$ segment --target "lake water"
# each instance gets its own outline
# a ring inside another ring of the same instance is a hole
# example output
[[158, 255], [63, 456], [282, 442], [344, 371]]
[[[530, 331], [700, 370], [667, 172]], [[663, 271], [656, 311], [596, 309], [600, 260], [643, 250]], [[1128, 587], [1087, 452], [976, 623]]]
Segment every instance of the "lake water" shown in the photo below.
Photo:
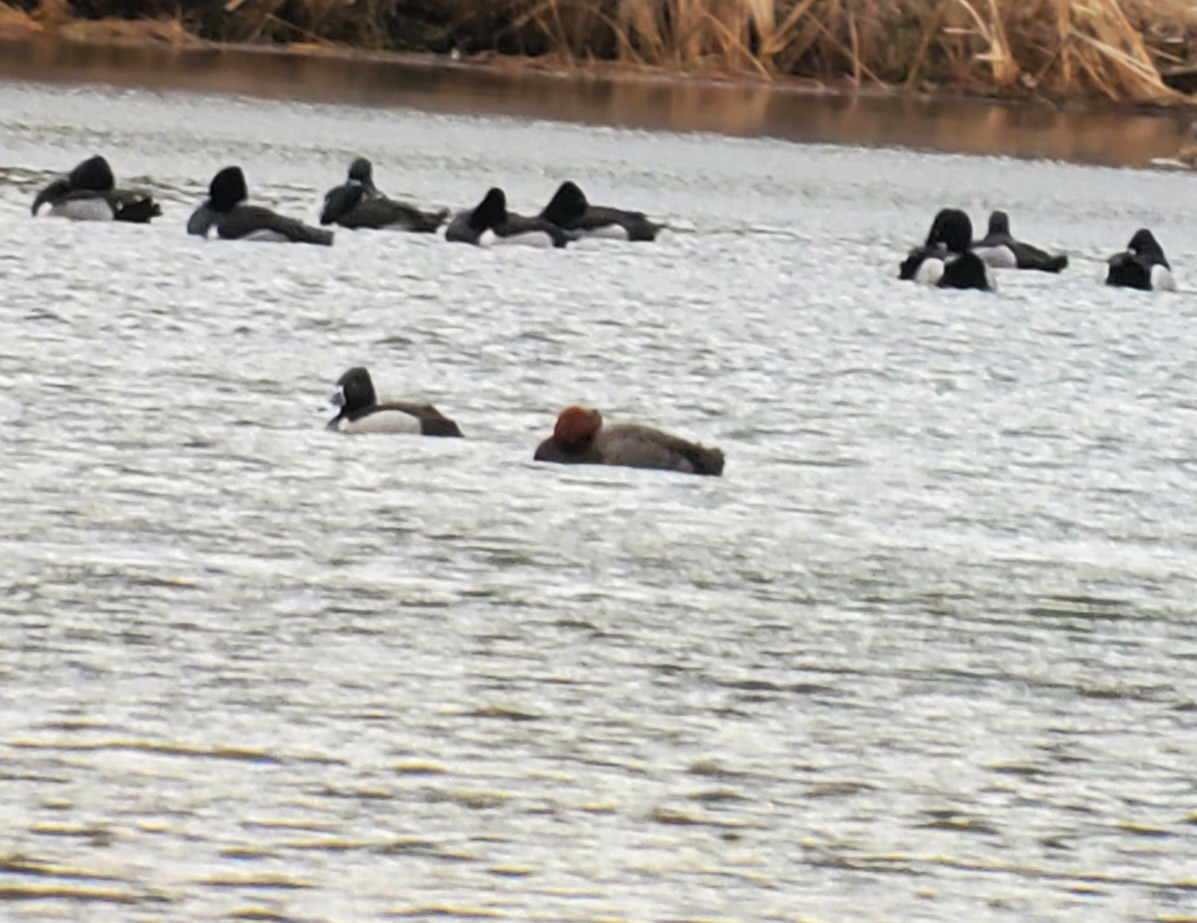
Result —
[[[327, 105], [10, 82], [0, 85], [0, 516], [0, 919], [29, 920], [905, 921], [1197, 920], [1197, 176], [1167, 173]], [[332, 249], [188, 239], [183, 225], [218, 167], [243, 164], [255, 199], [309, 219], [356, 154], [371, 156], [380, 187], [430, 205], [467, 206], [499, 182], [518, 211], [537, 211], [562, 179], [576, 178], [596, 202], [641, 209], [672, 226], [656, 245], [597, 243], [557, 251], [470, 248], [423, 236], [340, 231]], [[897, 262], [944, 204], [1010, 211], [1015, 234], [1072, 255], [1065, 275], [1002, 274], [999, 294], [930, 291], [895, 280]], [[723, 447], [724, 478], [532, 463], [560, 408], [577, 401]], [[151, 185], [165, 211], [149, 228], [30, 219], [35, 189], [91, 152], [104, 152], [123, 183]], [[368, 364], [384, 397], [431, 400], [461, 424], [466, 440], [328, 434], [326, 397], [341, 371]], [[1142, 225], [1155, 229], [1180, 278], [1181, 293], [1150, 295], [1099, 286], [1101, 263]]]

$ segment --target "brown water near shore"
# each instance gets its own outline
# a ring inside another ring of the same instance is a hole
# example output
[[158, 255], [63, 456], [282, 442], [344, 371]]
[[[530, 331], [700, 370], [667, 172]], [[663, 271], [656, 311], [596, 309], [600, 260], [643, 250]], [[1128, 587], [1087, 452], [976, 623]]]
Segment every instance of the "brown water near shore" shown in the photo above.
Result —
[[1112, 165], [1142, 165], [1153, 158], [1172, 156], [1182, 144], [1191, 114], [1002, 103], [957, 98], [900, 96], [879, 92], [840, 94], [808, 85], [682, 79], [645, 75], [551, 72], [531, 68], [456, 62], [436, 56], [313, 53], [237, 46], [174, 47], [136, 43], [90, 44], [35, 37], [0, 42], [0, 79], [101, 83], [125, 87], [241, 94], [272, 98], [533, 118], [656, 130], [717, 132], [729, 135], [774, 137], [797, 141], [908, 147], [925, 150], [1054, 159]]

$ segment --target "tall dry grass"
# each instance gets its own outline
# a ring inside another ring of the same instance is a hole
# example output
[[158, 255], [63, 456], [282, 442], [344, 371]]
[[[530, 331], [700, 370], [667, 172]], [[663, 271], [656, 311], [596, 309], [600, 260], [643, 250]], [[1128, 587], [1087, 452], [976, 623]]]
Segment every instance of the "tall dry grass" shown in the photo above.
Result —
[[635, 64], [692, 71], [756, 72], [764, 76], [782, 75], [916, 87], [929, 85], [1006, 94], [1033, 91], [1060, 96], [1097, 96], [1119, 100], [1165, 100], [1174, 95], [1161, 79], [1159, 67], [1169, 56], [1159, 35], [1162, 24], [1174, 35], [1197, 36], [1197, 5], [1190, 0], [600, 0], [488, 0], [506, 7], [511, 27], [524, 33], [524, 44], [536, 44], [537, 37], [555, 53], [573, 60], [610, 57]]
[[1197, 0], [189, 0], [7, 0], [37, 16], [67, 9], [75, 16], [91, 20], [109, 17], [172, 20], [201, 37], [227, 41], [334, 42], [363, 48], [479, 52], [548, 57], [556, 64], [612, 61], [674, 72], [752, 74], [766, 79], [783, 76], [1002, 95], [1037, 93], [1063, 98], [1098, 97], [1121, 101], [1167, 101], [1177, 96], [1161, 79], [1161, 69], [1186, 66], [1197, 71]]

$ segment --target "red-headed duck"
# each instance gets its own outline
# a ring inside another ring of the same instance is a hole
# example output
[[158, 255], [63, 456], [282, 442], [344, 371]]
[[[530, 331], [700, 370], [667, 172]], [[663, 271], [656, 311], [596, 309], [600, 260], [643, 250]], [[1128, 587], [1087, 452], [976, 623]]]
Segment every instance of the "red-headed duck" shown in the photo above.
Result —
[[687, 473], [718, 476], [723, 470], [724, 456], [721, 450], [685, 440], [649, 427], [632, 424], [604, 426], [602, 415], [598, 410], [572, 406], [562, 411], [557, 420], [553, 435], [538, 446], [533, 460], [569, 464], [599, 464], [662, 469]]

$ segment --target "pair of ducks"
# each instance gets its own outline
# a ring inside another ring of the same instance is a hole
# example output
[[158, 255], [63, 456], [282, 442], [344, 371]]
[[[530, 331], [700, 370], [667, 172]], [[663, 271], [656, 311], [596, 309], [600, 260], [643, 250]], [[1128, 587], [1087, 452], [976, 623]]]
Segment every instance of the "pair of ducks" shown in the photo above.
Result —
[[[913, 249], [899, 267], [899, 278], [945, 288], [995, 290], [996, 285], [989, 268], [1011, 268], [1059, 272], [1068, 265], [1068, 256], [1051, 254], [1015, 239], [1010, 233], [1008, 216], [1002, 210], [991, 213], [986, 238], [973, 242], [971, 221], [966, 213], [958, 209], [943, 209], [936, 215], [924, 244]], [[1176, 290], [1175, 282], [1162, 248], [1149, 229], [1140, 229], [1134, 234], [1125, 250], [1108, 258], [1104, 282], [1109, 285], [1148, 290]]]
[[[668, 470], [677, 472], [716, 476], [722, 473], [725, 459], [721, 450], [695, 443], [650, 427], [633, 424], [604, 425], [602, 415], [598, 410], [572, 406], [560, 412], [551, 436], [542, 441], [534, 453], [534, 460], [565, 464], [597, 464]], [[416, 433], [429, 436], [462, 437], [458, 424], [431, 405], [402, 402], [379, 402], [367, 368], [355, 367], [343, 373], [330, 402], [341, 409], [326, 428], [345, 433]]]
[[[475, 208], [460, 213], [450, 221], [446, 231], [446, 240], [476, 244], [504, 241], [534, 242], [559, 247], [583, 237], [598, 236], [635, 241], [654, 241], [662, 226], [651, 221], [642, 212], [592, 205], [578, 186], [567, 180], [558, 189], [546, 207], [537, 216], [524, 216], [509, 212], [503, 189], [491, 188]], [[358, 157], [349, 166], [347, 182], [326, 193], [320, 221], [322, 225], [335, 224], [349, 229], [368, 228], [435, 233], [449, 216], [448, 209], [425, 213], [413, 206], [389, 198], [374, 185], [370, 160]]]
[[[643, 213], [591, 205], [578, 185], [566, 181], [540, 215], [527, 217], [509, 213], [502, 189], [492, 188], [477, 207], [455, 217], [446, 231], [447, 240], [479, 244], [500, 241], [548, 244], [559, 248], [583, 236], [610, 236], [639, 241], [652, 241], [662, 226], [650, 222]], [[247, 204], [248, 190], [243, 170], [235, 166], [220, 170], [210, 183], [208, 199], [189, 217], [187, 232], [204, 237], [214, 228], [219, 237], [228, 239], [281, 241], [331, 245], [334, 232], [314, 227], [261, 206]], [[118, 190], [109, 163], [98, 155], [79, 164], [71, 173], [50, 183], [36, 196], [32, 211], [35, 216], [43, 205], [49, 205], [49, 214], [83, 220], [115, 220], [146, 222], [162, 213], [150, 194], [140, 190]], [[358, 158], [350, 165], [347, 182], [326, 193], [320, 222], [352, 229], [369, 228], [435, 233], [448, 217], [448, 209], [429, 213], [386, 196], [374, 185], [370, 160]]]

